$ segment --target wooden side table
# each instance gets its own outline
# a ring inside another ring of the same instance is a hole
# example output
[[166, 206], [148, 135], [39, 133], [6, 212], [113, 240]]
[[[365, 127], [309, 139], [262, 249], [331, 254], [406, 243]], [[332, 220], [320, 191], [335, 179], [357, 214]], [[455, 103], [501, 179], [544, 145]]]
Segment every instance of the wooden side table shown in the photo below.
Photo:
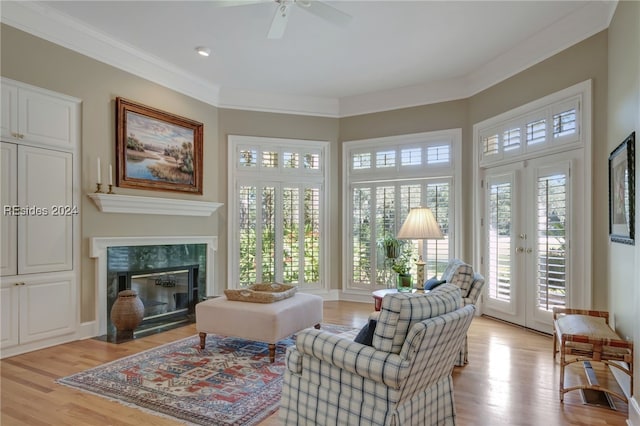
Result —
[[[374, 307], [375, 311], [380, 311], [381, 309], [382, 300], [385, 295], [398, 293], [397, 289], [393, 288], [388, 289], [382, 289], [371, 292], [374, 300]], [[410, 293], [426, 293], [429, 291], [413, 289]]]

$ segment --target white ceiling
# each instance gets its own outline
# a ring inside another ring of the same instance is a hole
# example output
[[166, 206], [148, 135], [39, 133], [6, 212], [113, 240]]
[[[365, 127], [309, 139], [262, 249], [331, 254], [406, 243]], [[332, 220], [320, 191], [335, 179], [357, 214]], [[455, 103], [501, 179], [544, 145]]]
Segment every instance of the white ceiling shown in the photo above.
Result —
[[[326, 1], [332, 6], [352, 16], [348, 26], [337, 26], [299, 7], [292, 7], [283, 39], [269, 40], [266, 35], [278, 5], [268, 0], [263, 3], [223, 8], [221, 1], [84, 1], [2, 2], [2, 21], [16, 27], [218, 106], [330, 116], [343, 116], [467, 97], [496, 83], [608, 27], [616, 1]], [[209, 58], [198, 57], [194, 48], [205, 45], [213, 51]]]

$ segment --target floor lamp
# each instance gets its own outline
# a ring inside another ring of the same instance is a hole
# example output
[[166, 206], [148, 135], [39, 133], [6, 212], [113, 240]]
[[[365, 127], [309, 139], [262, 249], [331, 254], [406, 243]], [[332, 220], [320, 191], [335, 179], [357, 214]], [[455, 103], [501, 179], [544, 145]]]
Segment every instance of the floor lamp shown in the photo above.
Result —
[[405, 221], [397, 234], [397, 239], [403, 239], [418, 240], [419, 244], [419, 259], [416, 263], [417, 269], [417, 278], [416, 289], [420, 290], [424, 290], [424, 267], [425, 263], [422, 259], [423, 244], [423, 240], [428, 239], [443, 239], [444, 236], [430, 208], [424, 207], [419, 207], [411, 209]]

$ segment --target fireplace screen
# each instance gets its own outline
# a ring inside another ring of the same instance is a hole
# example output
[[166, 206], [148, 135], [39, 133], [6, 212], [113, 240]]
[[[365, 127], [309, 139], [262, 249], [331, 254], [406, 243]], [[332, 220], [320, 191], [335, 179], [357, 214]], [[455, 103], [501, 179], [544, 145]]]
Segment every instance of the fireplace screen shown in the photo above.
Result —
[[144, 306], [144, 319], [149, 319], [180, 311], [187, 312], [189, 303], [189, 269], [162, 272], [156, 272], [144, 274], [132, 275], [131, 278], [130, 288], [136, 291]]
[[198, 299], [198, 274], [199, 264], [172, 267], [157, 268], [140, 271], [122, 271], [117, 273], [118, 291], [129, 290], [134, 290], [144, 305], [144, 314], [143, 321], [133, 333], [137, 335], [179, 323], [192, 322], [195, 306]]

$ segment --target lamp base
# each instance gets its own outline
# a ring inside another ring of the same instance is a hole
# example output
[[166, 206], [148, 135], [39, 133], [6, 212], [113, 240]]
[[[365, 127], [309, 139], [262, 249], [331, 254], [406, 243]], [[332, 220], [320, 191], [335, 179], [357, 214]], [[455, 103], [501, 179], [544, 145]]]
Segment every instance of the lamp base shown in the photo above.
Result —
[[422, 257], [416, 262], [417, 276], [416, 289], [419, 290], [424, 290], [424, 285], [425, 281], [424, 276], [424, 270], [425, 262], [422, 261]]

